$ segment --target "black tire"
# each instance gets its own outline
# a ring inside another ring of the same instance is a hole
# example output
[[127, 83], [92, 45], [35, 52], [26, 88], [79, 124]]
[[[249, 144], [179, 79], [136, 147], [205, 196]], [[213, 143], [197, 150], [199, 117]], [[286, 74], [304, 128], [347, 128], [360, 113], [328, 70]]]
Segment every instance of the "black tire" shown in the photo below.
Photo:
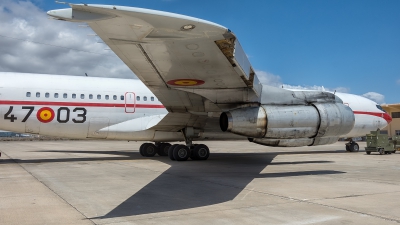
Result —
[[350, 144], [349, 148], [351, 152], [358, 152], [359, 150], [359, 145], [356, 143], [354, 142]]
[[369, 155], [372, 153], [370, 151], [366, 151], [366, 154]]
[[210, 154], [209, 148], [205, 145], [203, 144], [199, 144], [198, 146], [197, 144], [193, 150], [193, 154], [192, 152], [193, 157], [197, 160], [207, 160]]
[[379, 154], [382, 155], [385, 153], [384, 148], [383, 150], [382, 148], [378, 150]]
[[189, 148], [191, 149], [191, 153], [190, 158], [193, 160], [198, 160], [194, 153], [195, 151], [194, 152], [195, 147], [199, 144], [194, 144]]
[[173, 151], [175, 147], [179, 145], [180, 144], [173, 144], [175, 145], [171, 145], [168, 150], [168, 155], [171, 160], [175, 161], [175, 159], [173, 155]]
[[146, 143], [146, 145], [145, 143], [142, 149], [142, 152], [145, 157], [154, 157], [157, 152], [157, 148], [158, 149], [154, 144], [150, 143]]
[[164, 156], [168, 156], [168, 153], [169, 147], [172, 145], [168, 143], [163, 143], [159, 145], [157, 153], [159, 154], [157, 155]]
[[345, 145], [346, 151], [350, 152], [350, 148], [349, 148], [348, 144]]
[[183, 145], [177, 145], [173, 150], [173, 155], [175, 159], [175, 160], [180, 161], [186, 161], [190, 156], [191, 151], [190, 150], [187, 146]]
[[147, 144], [149, 143], [144, 143], [140, 146], [139, 151], [139, 152], [141, 156], [145, 156], [143, 152], [143, 147]]

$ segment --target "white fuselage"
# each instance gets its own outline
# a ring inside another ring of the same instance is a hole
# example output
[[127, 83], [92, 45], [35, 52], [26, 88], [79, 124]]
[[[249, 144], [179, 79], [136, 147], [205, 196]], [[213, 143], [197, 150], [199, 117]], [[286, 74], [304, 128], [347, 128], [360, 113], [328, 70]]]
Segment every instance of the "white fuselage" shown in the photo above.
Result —
[[[96, 133], [99, 129], [115, 124], [152, 115], [167, 114], [166, 110], [158, 100], [140, 80], [90, 77], [44, 75], [36, 74], [0, 73], [1, 86], [0, 93], [0, 129], [23, 133], [27, 133], [56, 136], [75, 138], [112, 138], [112, 136], [105, 133]], [[37, 111], [47, 107], [54, 111], [54, 118], [43, 116], [45, 120], [41, 121]], [[127, 137], [128, 140], [135, 139]]]
[[[140, 80], [90, 77], [12, 73], [0, 73], [0, 129], [16, 132], [65, 137], [72, 138], [100, 138], [127, 140], [166, 141], [173, 141], [184, 140], [180, 132], [157, 132], [145, 129], [133, 131], [128, 129], [127, 132], [114, 132], [111, 125], [122, 124], [133, 120], [122, 128], [134, 126], [152, 116], [167, 115], [167, 111], [154, 95]], [[338, 97], [355, 112], [355, 125], [352, 131], [345, 137], [355, 137], [362, 136], [370, 131], [385, 127], [391, 119], [388, 114], [378, 109], [376, 103], [360, 96], [350, 94], [336, 93]]]

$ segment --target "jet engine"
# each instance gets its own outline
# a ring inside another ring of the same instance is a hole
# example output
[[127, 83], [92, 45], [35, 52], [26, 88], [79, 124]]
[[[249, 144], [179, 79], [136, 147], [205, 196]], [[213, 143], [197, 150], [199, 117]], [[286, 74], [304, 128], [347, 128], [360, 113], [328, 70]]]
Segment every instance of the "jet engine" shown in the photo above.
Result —
[[316, 103], [309, 105], [263, 105], [259, 107], [251, 107], [236, 109], [222, 113], [220, 117], [220, 126], [222, 130], [249, 137], [250, 140], [256, 143], [272, 146], [296, 146], [319, 145], [334, 143], [338, 140], [339, 136], [347, 134], [352, 130], [355, 120], [354, 114], [349, 107], [341, 103]]

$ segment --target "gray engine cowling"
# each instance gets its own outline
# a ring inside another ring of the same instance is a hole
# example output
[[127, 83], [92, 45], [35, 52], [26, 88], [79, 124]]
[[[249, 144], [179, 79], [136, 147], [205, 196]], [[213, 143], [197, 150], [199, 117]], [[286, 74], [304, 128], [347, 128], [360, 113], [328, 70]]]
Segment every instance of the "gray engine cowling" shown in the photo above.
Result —
[[221, 114], [220, 119], [220, 126], [222, 130], [245, 136], [252, 138], [253, 142], [273, 146], [295, 146], [318, 145], [328, 144], [336, 142], [339, 136], [349, 133], [353, 127], [355, 119], [354, 114], [350, 108], [340, 103], [316, 103], [308, 106], [302, 105], [263, 105], [259, 107], [251, 107], [233, 110]]

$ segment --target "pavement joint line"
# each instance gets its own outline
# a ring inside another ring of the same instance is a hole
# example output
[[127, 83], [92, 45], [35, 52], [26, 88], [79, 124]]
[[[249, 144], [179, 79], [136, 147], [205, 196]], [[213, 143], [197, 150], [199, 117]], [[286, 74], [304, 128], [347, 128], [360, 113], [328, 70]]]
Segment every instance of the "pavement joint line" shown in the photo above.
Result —
[[357, 214], [359, 214], [376, 218], [381, 219], [388, 221], [397, 222], [395, 223], [400, 223], [400, 220], [396, 219], [394, 219], [382, 216], [372, 214], [368, 213], [360, 212], [361, 211], [352, 210], [344, 208], [328, 205], [325, 204], [308, 201], [304, 201], [304, 202], [316, 205], [320, 205], [321, 206], [335, 209], [340, 210]]
[[20, 167], [29, 174], [36, 180], [46, 187], [47, 188], [57, 196], [74, 209], [85, 218], [91, 222], [93, 224], [97, 224], [92, 221], [92, 220], [88, 218], [81, 212], [75, 207], [72, 205], [61, 196], [48, 186], [43, 182], [40, 180], [30, 172], [23, 166], [16, 162], [16, 161], [3, 151], [2, 153], [7, 156], [7, 157], [13, 161]]
[[[400, 220], [388, 218], [383, 216], [375, 215], [373, 214], [360, 212], [355, 210], [351, 210], [344, 208], [329, 205], [321, 203], [313, 202], [319, 200], [325, 200], [324, 199], [303, 200], [294, 198], [270, 193], [261, 191], [257, 191], [251, 190], [247, 188], [238, 187], [234, 185], [224, 184], [207, 180], [200, 179], [198, 178], [195, 180], [200, 180], [200, 181], [212, 183], [217, 185], [221, 185], [232, 188], [239, 188], [242, 190], [247, 190], [250, 192], [254, 192], [258, 193], [277, 197], [293, 201], [293, 202], [265, 205], [266, 206], [270, 206], [282, 204], [291, 204], [297, 202], [317, 205], [338, 210], [369, 216], [393, 222], [400, 223]], [[33, 177], [44, 185], [68, 204], [80, 213], [86, 218], [90, 220], [91, 222], [95, 224], [93, 221], [85, 216], [78, 210], [70, 204], [64, 199], [56, 193], [50, 188], [42, 182], [36, 178], [33, 174], [28, 171], [24, 167], [4, 153], [8, 157], [21, 167]], [[180, 177], [188, 179], [195, 179], [190, 176], [184, 176], [177, 174], [166, 173], [168, 175]], [[160, 171], [152, 169], [134, 166], [133, 167], [160, 173], [164, 173]], [[337, 197], [338, 198], [343, 198], [358, 197], [350, 195], [351, 196], [347, 196]], [[384, 182], [379, 182], [371, 180], [366, 180], [370, 182], [382, 183]], [[241, 208], [249, 208], [257, 206], [250, 206], [246, 207]], [[224, 211], [233, 209], [235, 208], [229, 208], [231, 209], [221, 210]], [[353, 179], [351, 178], [346, 178], [340, 177], [343, 179]], [[161, 218], [165, 216], [155, 217], [153, 218]], [[375, 193], [378, 194], [385, 194], [383, 193]], [[197, 214], [195, 213], [187, 213], [190, 214]], [[123, 163], [117, 163], [121, 165]], [[362, 194], [357, 196], [363, 196]], [[359, 180], [364, 180], [362, 179], [356, 179]], [[115, 161], [111, 163], [116, 163]], [[330, 199], [335, 199], [334, 197]], [[202, 211], [198, 213], [203, 213]], [[103, 161], [107, 161], [106, 159]], [[389, 192], [392, 193], [394, 192]], [[328, 199], [330, 198], [325, 198]]]
[[264, 204], [256, 205], [241, 207], [233, 207], [228, 209], [214, 210], [210, 210], [198, 212], [180, 213], [182, 214], [176, 215], [168, 215], [154, 216], [143, 218], [138, 219], [134, 219], [134, 217], [131, 219], [127, 219], [123, 221], [117, 222], [110, 222], [100, 223], [103, 224], [112, 224], [125, 223], [129, 221], [137, 221], [153, 219], [158, 219], [165, 218], [173, 216], [184, 216], [191, 215], [202, 214], [212, 212], [224, 212], [232, 210], [244, 209], [248, 209], [256, 207], [268, 207], [280, 205], [284, 205], [298, 203], [297, 201], [293, 201], [291, 202], [280, 203], [270, 204]]
[[[311, 202], [317, 200], [305, 200], [274, 194], [256, 190], [249, 189], [245, 187], [246, 188], [242, 188], [232, 185], [224, 184], [207, 180], [196, 178], [195, 178], [188, 176], [182, 176], [170, 173], [165, 173], [164, 171], [164, 174], [177, 177], [195, 180], [199, 180], [205, 182], [232, 188], [237, 188], [251, 192], [253, 192], [272, 196], [291, 201], [302, 202], [306, 203], [313, 204], [330, 208], [333, 208], [338, 210], [342, 210], [348, 212], [370, 216], [372, 217], [390, 221], [400, 223], [400, 220], [393, 219], [377, 215], [366, 213], [361, 212], [353, 210], [346, 209], [323, 204], [321, 203]], [[141, 169], [150, 170], [150, 171], [162, 173], [162, 172], [155, 170], [140, 167]], [[322, 199], [317, 199], [320, 200], [324, 200]], [[344, 197], [342, 196], [342, 198], [346, 198]]]
[[[333, 206], [327, 205], [320, 203], [313, 202], [309, 200], [304, 200], [291, 197], [284, 196], [265, 192], [256, 190], [252, 190], [245, 187], [246, 188], [241, 188], [233, 185], [223, 184], [216, 182], [201, 179], [197, 179], [202, 181], [214, 184], [228, 187], [233, 188], [237, 188], [248, 191], [267, 195], [277, 197], [283, 199], [292, 201], [301, 202], [318, 205], [321, 206], [335, 209], [353, 213], [358, 214], [369, 216], [376, 218], [394, 222], [399, 223], [400, 223], [400, 220], [385, 217], [377, 215], [366, 213], [360, 212], [355, 210], [351, 210]], [[174, 175], [169, 173], [164, 173], [172, 176], [176, 176], [184, 178], [193, 179], [195, 178], [193, 178], [185, 176]]]
[[362, 194], [354, 195], [350, 195], [334, 197], [330, 198], [308, 199], [308, 201], [327, 200], [331, 200], [345, 198], [351, 198], [356, 197], [371, 196], [376, 195], [387, 194], [400, 193], [400, 191], [393, 191], [389, 192], [384, 192], [372, 193]]
[[363, 181], [377, 183], [387, 184], [394, 185], [398, 186], [400, 184], [396, 183], [393, 183], [388, 181], [380, 180], [363, 179], [359, 178], [342, 177], [341, 177], [337, 178], [339, 179], [348, 180], [352, 180]]

